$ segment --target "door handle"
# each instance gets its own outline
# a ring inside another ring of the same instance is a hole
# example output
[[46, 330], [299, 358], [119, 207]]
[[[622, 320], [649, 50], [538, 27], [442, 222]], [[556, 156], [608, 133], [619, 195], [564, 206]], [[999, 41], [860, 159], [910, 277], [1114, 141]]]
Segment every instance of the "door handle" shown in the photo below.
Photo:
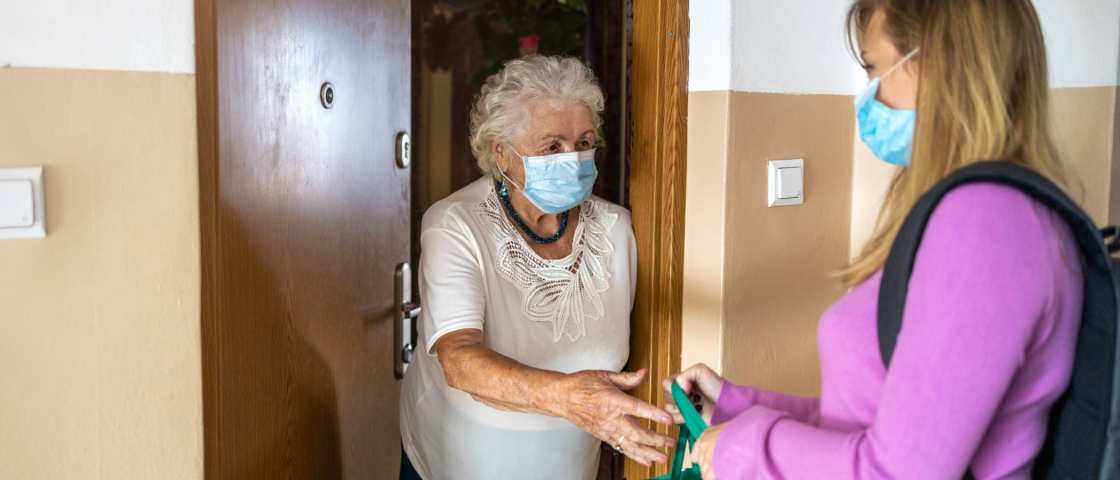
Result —
[[412, 361], [417, 333], [416, 322], [422, 310], [420, 304], [412, 300], [412, 272], [408, 262], [397, 265], [395, 276], [395, 299], [394, 314], [395, 318], [394, 335], [394, 374], [397, 380], [403, 379], [405, 372]]

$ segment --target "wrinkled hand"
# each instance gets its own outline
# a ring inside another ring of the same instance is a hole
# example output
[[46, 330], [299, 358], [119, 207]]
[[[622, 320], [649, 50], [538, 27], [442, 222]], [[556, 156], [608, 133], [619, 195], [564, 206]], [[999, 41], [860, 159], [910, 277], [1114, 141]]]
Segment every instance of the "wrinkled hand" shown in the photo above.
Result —
[[702, 474], [703, 480], [716, 480], [713, 461], [716, 444], [723, 429], [727, 424], [725, 423], [707, 428], [693, 447], [691, 454], [692, 462], [700, 466]]
[[683, 424], [684, 420], [672, 397], [671, 386], [674, 381], [679, 384], [684, 392], [688, 394], [693, 404], [706, 422], [710, 424], [715, 409], [715, 405], [719, 398], [724, 380], [709, 367], [703, 363], [692, 366], [675, 377], [663, 380], [662, 385], [665, 392], [666, 404], [666, 410], [673, 415], [675, 424]]
[[635, 372], [618, 373], [603, 371], [581, 371], [567, 376], [557, 386], [561, 399], [561, 415], [579, 427], [611, 445], [630, 458], [643, 465], [649, 466], [653, 463], [666, 463], [667, 455], [658, 450], [675, 444], [669, 437], [644, 429], [634, 417], [647, 419], [664, 424], [671, 424], [672, 416], [664, 411], [624, 393], [637, 387], [646, 375], [645, 369]]

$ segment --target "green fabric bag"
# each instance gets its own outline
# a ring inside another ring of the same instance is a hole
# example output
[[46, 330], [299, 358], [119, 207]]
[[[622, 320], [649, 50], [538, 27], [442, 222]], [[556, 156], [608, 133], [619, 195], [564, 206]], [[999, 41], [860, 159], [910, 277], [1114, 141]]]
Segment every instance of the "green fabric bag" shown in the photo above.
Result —
[[689, 400], [688, 396], [675, 381], [672, 385], [672, 396], [685, 421], [680, 427], [670, 473], [649, 480], [703, 480], [699, 465], [693, 465], [687, 470], [683, 469], [684, 459], [686, 448], [691, 449], [707, 427], [706, 423]]

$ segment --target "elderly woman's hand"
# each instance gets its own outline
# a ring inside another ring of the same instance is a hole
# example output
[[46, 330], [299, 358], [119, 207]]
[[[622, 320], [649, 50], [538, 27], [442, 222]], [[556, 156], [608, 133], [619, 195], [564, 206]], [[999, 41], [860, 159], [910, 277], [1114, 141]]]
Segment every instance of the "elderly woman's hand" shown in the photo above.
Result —
[[566, 376], [556, 385], [561, 415], [589, 433], [613, 446], [622, 453], [639, 463], [648, 466], [654, 463], [665, 463], [668, 457], [658, 449], [674, 446], [674, 441], [668, 437], [642, 428], [634, 417], [643, 418], [664, 424], [670, 424], [673, 418], [664, 411], [624, 393], [638, 386], [646, 374], [644, 369], [637, 372], [580, 371]]
[[672, 446], [674, 442], [668, 437], [643, 429], [634, 417], [646, 418], [663, 424], [672, 424], [670, 413], [623, 393], [639, 386], [647, 372], [619, 373], [604, 371], [583, 371], [569, 374], [526, 367], [483, 346], [482, 330], [466, 329], [447, 334], [436, 343], [435, 350], [449, 386], [467, 393], [477, 401], [499, 410], [543, 414], [564, 418], [603, 441], [607, 442], [634, 460], [647, 466], [654, 462], [664, 463], [667, 456], [656, 449]]

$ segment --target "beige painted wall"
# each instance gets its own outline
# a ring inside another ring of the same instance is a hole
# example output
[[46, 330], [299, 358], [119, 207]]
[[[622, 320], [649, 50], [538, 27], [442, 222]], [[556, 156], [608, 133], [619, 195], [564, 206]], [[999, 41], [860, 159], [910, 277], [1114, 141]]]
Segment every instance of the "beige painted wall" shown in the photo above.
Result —
[[199, 236], [194, 75], [0, 67], [0, 167], [44, 165], [48, 237], [41, 240], [0, 241], [0, 362], [5, 373], [0, 391], [0, 478], [11, 479], [198, 479], [202, 477], [202, 424], [199, 319]]
[[[689, 152], [686, 215], [682, 366], [705, 362], [734, 381], [793, 393], [816, 394], [819, 382], [816, 329], [819, 316], [842, 292], [831, 274], [848, 260], [848, 242], [850, 226], [853, 121], [851, 96], [799, 95], [728, 92], [691, 92], [689, 102]], [[804, 158], [806, 200], [805, 205], [775, 208], [766, 207], [767, 160]]]
[[[736, 92], [731, 94], [727, 200], [726, 257], [722, 366], [724, 374], [734, 381], [799, 394], [816, 394], [819, 382], [816, 336], [817, 317], [842, 294], [830, 273], [843, 266], [848, 257], [848, 243], [835, 240], [848, 238], [850, 221], [851, 175], [852, 103], [850, 97], [826, 95], [792, 95]], [[801, 158], [805, 160], [805, 205], [767, 208], [767, 160]]]
[[[682, 366], [704, 361], [735, 381], [799, 394], [816, 394], [819, 380], [815, 330], [819, 316], [842, 292], [831, 274], [848, 260], [848, 241], [850, 226], [853, 127], [851, 97], [824, 95], [794, 95], [728, 92], [691, 92], [689, 110], [689, 151], [686, 220]], [[775, 208], [766, 207], [767, 160], [802, 158], [806, 163], [805, 205]]]
[[1098, 87], [1094, 88], [1070, 88], [1053, 90], [1051, 96], [1054, 136], [1060, 154], [1069, 167], [1073, 176], [1071, 190], [1076, 199], [1082, 201], [1083, 207], [1101, 224], [1108, 222], [1110, 215], [1115, 215], [1117, 208], [1110, 205], [1112, 194], [1112, 178], [1118, 165], [1114, 164], [1113, 151], [1113, 126], [1116, 116], [1116, 87]]
[[704, 362], [718, 371], [722, 369], [722, 327], [724, 316], [724, 284], [727, 208], [729, 125], [730, 92], [691, 92], [689, 96], [687, 169], [685, 219], [685, 247], [684, 286], [682, 312], [682, 367]]
[[1109, 215], [1109, 224], [1116, 225], [1120, 225], [1120, 88], [1116, 88], [1113, 93], [1115, 103], [1112, 123], [1113, 128], [1112, 147], [1112, 168], [1110, 177], [1112, 186], [1109, 199], [1110, 210]]

